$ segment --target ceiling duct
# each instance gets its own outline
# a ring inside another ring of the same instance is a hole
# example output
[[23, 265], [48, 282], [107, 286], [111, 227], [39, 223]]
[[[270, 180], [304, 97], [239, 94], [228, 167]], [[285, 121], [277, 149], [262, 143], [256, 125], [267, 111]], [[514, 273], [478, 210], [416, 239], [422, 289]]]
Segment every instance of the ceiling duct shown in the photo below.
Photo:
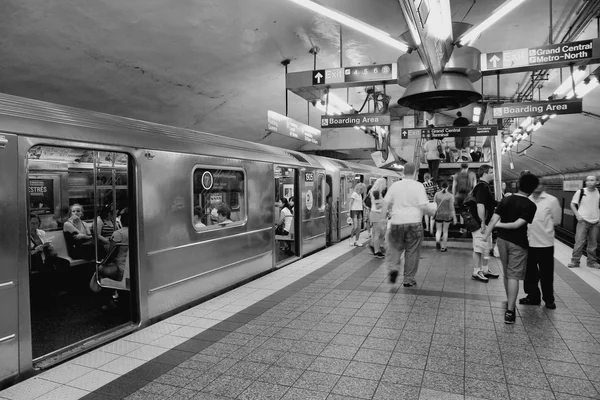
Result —
[[[425, 66], [416, 52], [404, 55], [398, 58], [398, 84], [406, 88], [402, 97], [398, 100], [398, 104], [418, 111], [439, 111], [456, 109], [481, 100], [482, 96], [474, 87], [472, 83], [481, 79], [480, 64], [480, 51], [467, 45], [459, 48], [454, 48], [451, 56], [445, 67], [437, 88], [433, 85], [433, 81], [428, 74]], [[453, 37], [458, 37], [469, 28], [469, 24], [453, 22]], [[403, 35], [404, 39], [410, 42], [412, 39], [409, 32]]]

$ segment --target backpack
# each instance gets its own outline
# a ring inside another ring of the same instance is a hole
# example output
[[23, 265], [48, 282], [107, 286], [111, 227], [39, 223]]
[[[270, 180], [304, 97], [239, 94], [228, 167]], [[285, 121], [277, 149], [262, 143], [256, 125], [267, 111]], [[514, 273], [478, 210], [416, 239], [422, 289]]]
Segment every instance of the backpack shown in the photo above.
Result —
[[365, 197], [364, 201], [364, 205], [368, 208], [371, 208], [372, 205], [370, 191]]
[[[477, 210], [477, 202], [474, 193], [475, 189], [480, 185], [478, 183], [466, 197], [460, 209], [460, 214], [464, 220], [465, 228], [470, 232], [474, 232], [481, 228], [481, 222], [477, 219], [478, 217], [473, 214], [473, 210]], [[482, 182], [481, 184], [488, 185]]]
[[[581, 203], [582, 199], [585, 194], [584, 193], [585, 187], [579, 190], [579, 199], [577, 204], [575, 204], [576, 209], [579, 209], [579, 207]], [[600, 208], [600, 203], [599, 206]]]

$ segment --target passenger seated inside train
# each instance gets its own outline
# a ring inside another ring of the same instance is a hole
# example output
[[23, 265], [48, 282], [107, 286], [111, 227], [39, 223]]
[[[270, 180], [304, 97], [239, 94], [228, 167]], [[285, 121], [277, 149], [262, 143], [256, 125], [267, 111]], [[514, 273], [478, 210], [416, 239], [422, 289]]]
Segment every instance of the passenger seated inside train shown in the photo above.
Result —
[[74, 259], [80, 259], [91, 260], [95, 259], [95, 252], [93, 240], [91, 233], [91, 229], [86, 222], [81, 219], [83, 215], [83, 207], [79, 204], [76, 203], [70, 206], [70, 219], [64, 223], [63, 230], [68, 251], [70, 257]]
[[124, 208], [119, 214], [122, 228], [114, 232], [109, 239], [110, 245], [108, 252], [109, 255], [115, 246], [120, 245], [111, 259], [104, 262], [99, 266], [99, 272], [100, 278], [109, 278], [119, 282], [123, 280], [124, 272], [126, 267], [127, 257], [129, 249], [128, 244], [129, 235], [128, 234], [128, 228], [129, 218], [128, 209]]
[[98, 241], [98, 251], [100, 259], [104, 257], [108, 253], [110, 246], [110, 242], [109, 240], [114, 231], [119, 228], [114, 226], [112, 219], [112, 206], [109, 204], [102, 207], [96, 221], [96, 228], [98, 231], [97, 237]]
[[59, 296], [66, 294], [66, 286], [68, 275], [69, 261], [59, 257], [57, 253], [49, 240], [47, 240], [45, 231], [39, 229], [40, 225], [40, 217], [32, 213], [29, 220], [30, 224], [29, 236], [30, 250], [30, 273], [41, 274], [40, 282], [43, 282], [43, 287], [48, 288], [53, 291]]
[[219, 225], [225, 225], [229, 224], [233, 222], [230, 218], [231, 218], [231, 209], [225, 204], [221, 204], [217, 209], [217, 220]]
[[203, 215], [203, 211], [201, 207], [197, 206], [195, 207], [194, 208], [194, 226], [197, 230], [198, 229], [206, 227], [207, 226], [203, 223], [202, 223], [201, 219]]
[[293, 216], [290, 205], [288, 199], [282, 198], [277, 205], [280, 210], [279, 218], [277, 224], [276, 235], [283, 236], [288, 236], [290, 232]]

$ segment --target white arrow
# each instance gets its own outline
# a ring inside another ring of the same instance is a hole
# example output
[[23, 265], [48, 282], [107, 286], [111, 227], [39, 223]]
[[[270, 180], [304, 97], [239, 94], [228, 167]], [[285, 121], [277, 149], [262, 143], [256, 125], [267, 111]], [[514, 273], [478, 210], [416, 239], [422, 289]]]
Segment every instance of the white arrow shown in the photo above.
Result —
[[314, 76], [317, 80], [317, 83], [320, 84], [321, 82], [321, 78], [323, 78], [323, 75], [319, 72]]
[[497, 55], [495, 55], [488, 60], [493, 64], [493, 68], [495, 68], [497, 67], [497, 63], [501, 60], [500, 59]]

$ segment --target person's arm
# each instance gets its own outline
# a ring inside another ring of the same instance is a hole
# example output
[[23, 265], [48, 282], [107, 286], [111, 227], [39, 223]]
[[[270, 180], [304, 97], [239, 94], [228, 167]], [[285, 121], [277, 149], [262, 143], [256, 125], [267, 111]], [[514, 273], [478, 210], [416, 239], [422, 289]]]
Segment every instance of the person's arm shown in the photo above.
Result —
[[435, 210], [436, 208], [431, 207], [425, 190], [424, 186], [420, 186], [422, 187], [418, 190], [418, 207], [421, 211], [423, 214], [432, 216], [435, 215]]
[[450, 203], [451, 211], [451, 215], [453, 220], [453, 224], [456, 225], [457, 223], [457, 219], [456, 215], [455, 206], [454, 196], [451, 196]]
[[100, 217], [97, 221], [97, 236], [100, 242], [101, 242], [104, 244], [109, 244], [110, 242], [109, 238], [107, 238], [101, 235], [102, 230], [103, 228], [104, 222], [103, 222]]
[[71, 221], [66, 221], [63, 227], [64, 231], [71, 234], [76, 240], [79, 240], [90, 239], [91, 237], [82, 233], [75, 227]]
[[457, 175], [455, 175], [453, 180], [452, 187], [452, 193], [454, 197], [456, 195], [456, 191]]
[[498, 222], [496, 225], [497, 228], [507, 229], [511, 230], [513, 229], [517, 229], [527, 224], [526, 220], [522, 218], [520, 218], [513, 222], [507, 223]]
[[495, 213], [494, 214], [491, 219], [489, 224], [485, 229], [483, 233], [484, 237], [484, 241], [487, 240], [487, 239], [493, 230], [499, 223], [500, 219], [500, 215], [499, 215]]
[[561, 223], [562, 215], [562, 210], [558, 201], [555, 197], [553, 200], [551, 206], [551, 214], [553, 221], [553, 225], [557, 225]]
[[581, 221], [582, 219], [582, 218], [578, 211], [577, 204], [578, 203], [571, 202], [570, 205], [570, 207], [573, 213], [577, 220], [577, 221]]
[[478, 216], [481, 221], [481, 231], [482, 233], [485, 232], [486, 227], [485, 222], [485, 205], [481, 203], [477, 203], [477, 212]]

